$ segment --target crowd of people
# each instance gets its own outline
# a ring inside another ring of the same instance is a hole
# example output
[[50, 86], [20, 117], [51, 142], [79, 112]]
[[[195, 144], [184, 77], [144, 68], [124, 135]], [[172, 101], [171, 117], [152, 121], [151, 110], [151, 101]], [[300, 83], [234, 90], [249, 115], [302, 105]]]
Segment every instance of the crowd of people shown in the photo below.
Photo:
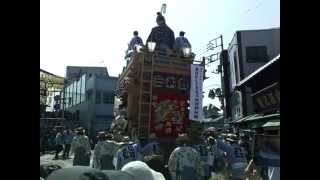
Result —
[[[73, 167], [77, 169], [87, 167], [87, 170], [92, 170], [101, 172], [106, 171], [114, 172], [125, 171], [135, 172], [134, 167], [138, 171], [146, 171], [150, 172], [150, 176], [160, 179], [174, 180], [178, 179], [187, 180], [210, 180], [220, 176], [225, 178], [234, 179], [245, 179], [245, 169], [250, 159], [248, 155], [248, 149], [240, 138], [234, 134], [227, 134], [214, 130], [206, 131], [200, 135], [192, 132], [181, 134], [177, 137], [175, 147], [171, 152], [168, 159], [164, 159], [164, 150], [155, 134], [151, 134], [148, 138], [138, 138], [135, 142], [127, 136], [123, 136], [115, 138], [112, 133], [106, 132], [99, 132], [97, 135], [97, 140], [92, 151], [90, 144], [90, 139], [86, 136], [83, 128], [78, 128], [73, 131], [69, 130], [58, 129], [56, 136], [56, 150], [55, 159], [59, 159], [59, 153], [63, 152], [62, 158], [66, 159], [73, 155]], [[92, 163], [89, 162], [92, 158]]]

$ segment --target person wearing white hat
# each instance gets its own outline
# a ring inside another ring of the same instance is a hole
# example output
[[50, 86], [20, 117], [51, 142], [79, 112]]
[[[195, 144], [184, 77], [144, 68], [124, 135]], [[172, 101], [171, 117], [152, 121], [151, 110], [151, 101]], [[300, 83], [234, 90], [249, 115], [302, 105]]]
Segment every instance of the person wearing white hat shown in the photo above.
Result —
[[165, 180], [164, 176], [160, 173], [150, 168], [146, 163], [139, 161], [133, 161], [128, 163], [121, 168], [121, 171], [125, 172], [129, 174], [134, 177], [135, 180]]

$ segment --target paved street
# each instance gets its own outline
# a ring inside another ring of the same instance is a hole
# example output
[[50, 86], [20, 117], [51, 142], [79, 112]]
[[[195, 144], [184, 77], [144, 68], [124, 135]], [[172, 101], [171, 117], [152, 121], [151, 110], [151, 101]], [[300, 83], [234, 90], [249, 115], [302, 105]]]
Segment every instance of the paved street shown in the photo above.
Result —
[[[54, 156], [54, 154], [53, 153], [49, 154], [51, 153], [47, 154], [45, 154], [41, 156], [40, 157], [40, 164], [55, 164], [60, 165], [63, 169], [64, 167], [68, 167], [72, 166], [73, 158], [73, 156], [70, 156], [70, 158], [66, 160], [59, 159], [57, 160], [53, 160]], [[92, 166], [92, 157], [91, 155], [90, 166]], [[63, 153], [60, 153], [60, 158], [62, 154]], [[93, 152], [92, 153], [93, 155]]]
[[[67, 167], [71, 167], [72, 166], [73, 156], [70, 156], [70, 158], [66, 160], [58, 159], [60, 160], [53, 160], [54, 156], [54, 153], [50, 153], [40, 156], [40, 164], [55, 164], [61, 166], [63, 168]], [[228, 180], [226, 176], [222, 174], [214, 174], [213, 172], [212, 176], [213, 180]], [[92, 166], [92, 157], [91, 155], [90, 166], [91, 168]], [[60, 156], [62, 155], [60, 152]], [[93, 151], [92, 152], [93, 154]]]

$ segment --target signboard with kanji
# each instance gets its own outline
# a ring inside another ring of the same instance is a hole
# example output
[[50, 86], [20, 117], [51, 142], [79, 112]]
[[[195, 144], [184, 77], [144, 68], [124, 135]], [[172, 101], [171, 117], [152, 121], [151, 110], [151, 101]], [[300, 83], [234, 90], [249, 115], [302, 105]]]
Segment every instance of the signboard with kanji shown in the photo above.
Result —
[[280, 83], [275, 83], [258, 92], [253, 94], [252, 96], [253, 98], [255, 107], [255, 111], [256, 113], [269, 111], [276, 110], [280, 108]]
[[189, 117], [191, 120], [200, 121], [202, 117], [202, 101], [203, 97], [202, 93], [203, 89], [202, 85], [203, 81], [203, 77], [204, 67], [201, 65], [192, 64], [191, 67], [191, 78], [190, 97], [190, 108]]
[[184, 132], [186, 125], [188, 121], [188, 114], [187, 103], [189, 96], [189, 77], [187, 77], [176, 75], [160, 73], [155, 73], [153, 76], [152, 116], [152, 119], [150, 123], [150, 131], [154, 133], [159, 137], [167, 136], [170, 137], [174, 137], [178, 135], [178, 133]]

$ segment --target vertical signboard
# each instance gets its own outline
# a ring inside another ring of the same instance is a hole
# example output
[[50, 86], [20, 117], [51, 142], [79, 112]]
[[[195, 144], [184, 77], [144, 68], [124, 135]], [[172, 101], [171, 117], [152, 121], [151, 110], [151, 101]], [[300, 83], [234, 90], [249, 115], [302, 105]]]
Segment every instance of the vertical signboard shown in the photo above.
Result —
[[157, 137], [176, 137], [180, 133], [185, 131], [186, 125], [188, 121], [188, 117], [187, 100], [189, 96], [189, 89], [190, 85], [189, 82], [190, 76], [172, 74], [166, 73], [155, 72], [153, 76], [153, 95], [151, 100], [152, 102], [152, 119], [150, 123], [150, 131], [156, 134]]
[[202, 116], [202, 97], [203, 99], [202, 93], [203, 77], [204, 67], [200, 65], [191, 64], [191, 77], [190, 96], [190, 104], [189, 119], [192, 120], [196, 121], [200, 121]]

